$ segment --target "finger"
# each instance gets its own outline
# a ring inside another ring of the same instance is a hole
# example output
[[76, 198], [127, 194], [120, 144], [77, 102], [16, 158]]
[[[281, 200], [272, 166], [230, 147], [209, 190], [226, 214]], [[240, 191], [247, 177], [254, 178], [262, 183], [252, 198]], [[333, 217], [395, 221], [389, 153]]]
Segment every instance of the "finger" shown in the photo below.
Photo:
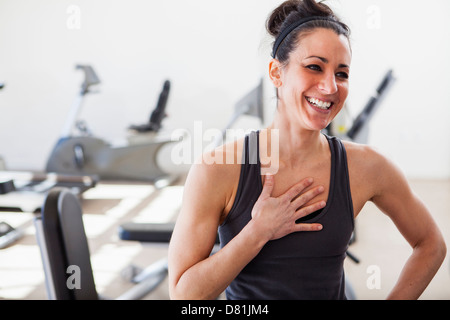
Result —
[[319, 231], [323, 229], [323, 227], [321, 224], [315, 223], [299, 223], [301, 224], [296, 224], [295, 229], [295, 231]]
[[307, 178], [305, 179], [304, 179], [300, 182], [292, 187], [282, 195], [280, 196], [286, 198], [290, 201], [300, 194], [300, 193], [308, 187], [313, 183], [313, 178]]
[[318, 186], [300, 195], [292, 201], [292, 205], [297, 209], [307, 203], [318, 195], [324, 192], [324, 187], [322, 186]]
[[324, 208], [326, 206], [326, 202], [324, 201], [321, 201], [317, 202], [302, 208], [296, 211], [295, 216], [295, 220], [297, 220], [310, 214]]
[[274, 186], [274, 178], [272, 174], [266, 174], [262, 192], [261, 191], [261, 196], [265, 198], [268, 197], [270, 197]]

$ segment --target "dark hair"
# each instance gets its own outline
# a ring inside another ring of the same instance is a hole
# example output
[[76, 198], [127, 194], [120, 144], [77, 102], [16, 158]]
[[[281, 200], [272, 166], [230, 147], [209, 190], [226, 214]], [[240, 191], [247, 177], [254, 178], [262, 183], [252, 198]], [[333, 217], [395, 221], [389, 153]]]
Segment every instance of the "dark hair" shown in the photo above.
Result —
[[271, 13], [266, 22], [266, 28], [269, 34], [277, 38], [280, 33], [298, 20], [313, 17], [326, 17], [326, 20], [313, 20], [302, 24], [296, 28], [285, 37], [278, 49], [274, 54], [277, 59], [282, 63], [288, 62], [290, 53], [294, 50], [299, 38], [299, 34], [304, 32], [311, 31], [316, 28], [324, 28], [333, 30], [336, 34], [346, 36], [348, 39], [350, 35], [350, 29], [346, 24], [342, 23], [330, 8], [322, 2], [317, 3], [315, 0], [287, 0], [280, 5]]

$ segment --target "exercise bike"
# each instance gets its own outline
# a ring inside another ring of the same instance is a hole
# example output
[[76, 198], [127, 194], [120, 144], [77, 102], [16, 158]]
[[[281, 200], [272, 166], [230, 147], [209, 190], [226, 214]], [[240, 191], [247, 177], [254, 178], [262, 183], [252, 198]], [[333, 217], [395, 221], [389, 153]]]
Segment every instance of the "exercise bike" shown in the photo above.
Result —
[[[161, 137], [157, 134], [160, 130], [162, 121], [166, 117], [165, 110], [170, 90], [170, 81], [165, 81], [156, 106], [147, 124], [130, 126], [129, 130], [134, 133], [134, 138], [129, 138], [127, 143], [116, 147], [104, 140], [93, 136], [82, 121], [77, 120], [83, 100], [90, 91], [91, 86], [99, 84], [100, 80], [91, 65], [77, 65], [76, 69], [84, 71], [84, 80], [81, 86], [81, 90], [74, 101], [68, 118], [58, 141], [48, 159], [45, 171], [75, 175], [92, 175], [105, 180], [131, 180], [150, 181], [160, 185], [167, 185], [178, 178], [162, 170], [157, 164], [157, 154], [161, 147], [173, 141], [168, 137]], [[78, 131], [75, 135], [73, 131]]]

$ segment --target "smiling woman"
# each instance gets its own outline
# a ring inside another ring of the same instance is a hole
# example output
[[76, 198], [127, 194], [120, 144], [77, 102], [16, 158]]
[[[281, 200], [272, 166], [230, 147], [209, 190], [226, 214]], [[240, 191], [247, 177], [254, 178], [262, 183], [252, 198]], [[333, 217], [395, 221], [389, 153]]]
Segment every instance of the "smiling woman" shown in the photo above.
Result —
[[[213, 299], [226, 290], [227, 299], [346, 299], [343, 263], [354, 226], [354, 221], [367, 201], [371, 201], [392, 220], [414, 250], [388, 299], [417, 299], [431, 280], [444, 259], [446, 248], [440, 232], [423, 203], [412, 192], [400, 170], [382, 155], [369, 147], [341, 140], [321, 133], [341, 110], [348, 95], [350, 69], [352, 54], [348, 38], [349, 30], [323, 2], [317, 3], [313, 0], [288, 0], [272, 12], [267, 23], [268, 32], [274, 36], [273, 58], [269, 64], [269, 76], [277, 92], [277, 108], [272, 124], [263, 130], [251, 133], [244, 138], [218, 148], [212, 152], [225, 153], [237, 151], [242, 162], [230, 164], [197, 163], [191, 167], [185, 186], [182, 207], [173, 233], [169, 251], [169, 286], [171, 297], [177, 299]], [[275, 172], [263, 175], [264, 164], [273, 162], [275, 156], [279, 165]], [[210, 256], [219, 230], [221, 250]], [[279, 147], [272, 149], [272, 135], [277, 135]], [[267, 150], [279, 150], [276, 154], [268, 154]]]
[[[281, 62], [277, 59], [273, 59], [269, 65], [269, 75], [278, 92], [278, 108], [285, 108], [296, 105], [302, 106], [298, 110], [300, 118], [307, 122], [311, 129], [320, 130], [327, 126], [342, 108], [348, 94], [348, 78], [351, 59], [350, 45], [348, 39], [345, 35], [338, 34], [332, 29], [318, 27], [314, 32], [308, 31], [306, 35], [302, 35], [302, 39], [298, 46], [292, 50], [288, 62]], [[293, 114], [294, 111], [285, 110]]]

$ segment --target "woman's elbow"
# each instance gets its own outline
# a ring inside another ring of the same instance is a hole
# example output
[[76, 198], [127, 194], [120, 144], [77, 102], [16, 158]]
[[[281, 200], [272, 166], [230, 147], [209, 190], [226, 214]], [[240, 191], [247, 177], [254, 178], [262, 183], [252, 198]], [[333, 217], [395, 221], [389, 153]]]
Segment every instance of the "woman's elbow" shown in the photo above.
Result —
[[172, 300], [187, 300], [191, 299], [187, 296], [187, 292], [184, 292], [181, 287], [177, 287], [177, 285], [172, 283], [169, 283], [169, 298]]
[[196, 295], [192, 290], [188, 290], [179, 286], [169, 285], [169, 298], [172, 300], [205, 300], [209, 298], [205, 297], [204, 297], [200, 295]]
[[181, 293], [183, 292], [179, 292], [174, 286], [170, 286], [169, 284], [169, 298], [172, 300], [185, 300], [189, 299], [185, 297], [186, 296]]
[[429, 255], [434, 258], [435, 263], [440, 266], [444, 260], [446, 256], [447, 251], [447, 247], [443, 237], [441, 233], [438, 231], [433, 234], [435, 235], [429, 237], [428, 245]]
[[438, 254], [440, 258], [441, 262], [442, 263], [445, 258], [447, 251], [447, 247], [445, 242], [443, 238], [441, 237], [440, 241], [438, 243], [437, 247]]
[[179, 279], [171, 279], [170, 272], [169, 273], [169, 298], [172, 300], [186, 300], [191, 299], [187, 296], [188, 294], [189, 293], [184, 290], [183, 289], [181, 285], [178, 285]]
[[192, 290], [192, 285], [189, 285], [183, 281], [187, 279], [182, 279], [182, 275], [178, 277], [175, 277], [175, 275], [171, 275], [169, 270], [169, 298], [172, 300], [197, 300], [202, 298], [200, 297], [196, 297], [195, 294], [194, 290]]

